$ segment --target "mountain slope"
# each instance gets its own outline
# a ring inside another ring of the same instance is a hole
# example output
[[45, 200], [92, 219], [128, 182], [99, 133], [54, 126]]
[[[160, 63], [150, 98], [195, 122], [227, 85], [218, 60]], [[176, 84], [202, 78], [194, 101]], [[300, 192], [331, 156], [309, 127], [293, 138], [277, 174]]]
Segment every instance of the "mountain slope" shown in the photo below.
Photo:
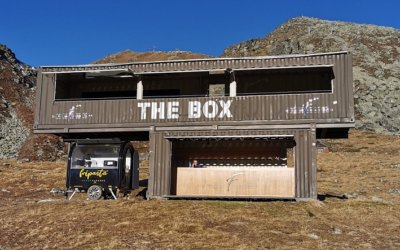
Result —
[[299, 17], [290, 20], [278, 27], [264, 38], [252, 39], [232, 46], [224, 50], [223, 56], [248, 56], [294, 54], [304, 54], [347, 50], [353, 54], [353, 60], [356, 119], [356, 124], [358, 128], [396, 134], [400, 134], [400, 92], [400, 30], [391, 28], [342, 22], [327, 21], [313, 18]]
[[135, 62], [154, 61], [169, 60], [188, 59], [209, 58], [209, 56], [202, 54], [195, 53], [186, 51], [172, 51], [140, 52], [134, 52], [130, 50], [125, 51], [109, 55], [104, 58], [94, 62], [98, 64], [109, 63], [122, 63]]

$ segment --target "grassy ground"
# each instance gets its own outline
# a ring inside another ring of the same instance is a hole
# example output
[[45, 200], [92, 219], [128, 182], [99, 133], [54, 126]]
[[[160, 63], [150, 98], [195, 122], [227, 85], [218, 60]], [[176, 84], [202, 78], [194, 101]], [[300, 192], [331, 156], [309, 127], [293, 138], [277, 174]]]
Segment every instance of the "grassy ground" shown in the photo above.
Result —
[[[76, 249], [80, 248], [101, 249], [136, 249], [169, 248], [176, 249], [199, 248], [216, 249], [225, 248], [246, 249], [250, 248], [313, 249], [338, 248], [361, 249], [400, 249], [400, 138], [379, 135], [371, 133], [352, 131], [349, 140], [328, 141], [332, 152], [318, 155], [318, 192], [323, 200], [308, 202], [189, 201], [185, 200], [168, 201], [146, 200], [139, 196], [128, 199], [91, 201], [86, 200], [84, 194], [80, 194], [70, 202], [65, 201], [62, 196], [50, 194], [51, 188], [64, 188], [65, 166], [64, 162], [47, 162], [19, 163], [15, 161], [0, 161], [0, 249]], [[341, 199], [345, 193], [350, 199]]]

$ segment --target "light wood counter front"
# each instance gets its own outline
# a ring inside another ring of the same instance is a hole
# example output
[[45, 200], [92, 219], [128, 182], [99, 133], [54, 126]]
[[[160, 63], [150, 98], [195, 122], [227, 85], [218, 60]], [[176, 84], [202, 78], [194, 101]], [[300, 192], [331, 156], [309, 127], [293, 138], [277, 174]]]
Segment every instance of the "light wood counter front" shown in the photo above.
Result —
[[294, 168], [277, 168], [255, 167], [251, 168], [239, 167], [198, 168], [177, 167], [176, 176], [176, 196], [242, 196], [289, 197], [295, 197], [295, 185]]

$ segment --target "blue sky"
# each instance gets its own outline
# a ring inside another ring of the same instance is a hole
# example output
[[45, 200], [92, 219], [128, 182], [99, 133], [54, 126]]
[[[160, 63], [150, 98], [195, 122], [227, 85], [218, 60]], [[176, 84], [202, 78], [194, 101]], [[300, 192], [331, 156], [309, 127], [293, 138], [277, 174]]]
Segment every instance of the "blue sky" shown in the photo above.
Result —
[[242, 1], [230, 0], [225, 1], [211, 0], [192, 1], [164, 0], [135, 1], [121, 0], [108, 1], [100, 0], [79, 0], [59, 1], [55, 0], [37, 1], [10, 0], [1, 2], [0, 27], [0, 43], [5, 44], [14, 51], [19, 59], [34, 66], [47, 65], [80, 64], [90, 63], [107, 55], [128, 49], [135, 51], [185, 50], [217, 56], [222, 54], [224, 47], [252, 38], [263, 37], [288, 19], [302, 15], [330, 20], [336, 20], [393, 27], [400, 30], [400, 1], [394, 0], [366, 1], [348, 0], [321, 1], [311, 0]]

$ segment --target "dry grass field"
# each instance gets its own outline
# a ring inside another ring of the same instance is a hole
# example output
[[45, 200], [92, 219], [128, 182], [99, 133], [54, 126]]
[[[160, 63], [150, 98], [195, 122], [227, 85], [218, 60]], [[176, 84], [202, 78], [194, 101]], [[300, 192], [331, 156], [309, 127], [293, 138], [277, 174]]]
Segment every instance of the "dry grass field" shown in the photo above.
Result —
[[0, 161], [0, 249], [193, 249], [257, 249], [261, 248], [296, 249], [400, 249], [400, 138], [359, 131], [352, 131], [349, 140], [326, 141], [332, 151], [318, 155], [318, 192], [321, 200], [308, 202], [276, 201], [269, 202], [197, 200], [146, 200], [141, 196], [131, 196], [130, 199], [87, 201], [84, 194], [79, 194], [70, 201], [65, 201], [63, 196], [50, 194], [52, 188], [64, 189], [65, 177], [65, 162], [38, 162], [22, 163], [14, 161]]

